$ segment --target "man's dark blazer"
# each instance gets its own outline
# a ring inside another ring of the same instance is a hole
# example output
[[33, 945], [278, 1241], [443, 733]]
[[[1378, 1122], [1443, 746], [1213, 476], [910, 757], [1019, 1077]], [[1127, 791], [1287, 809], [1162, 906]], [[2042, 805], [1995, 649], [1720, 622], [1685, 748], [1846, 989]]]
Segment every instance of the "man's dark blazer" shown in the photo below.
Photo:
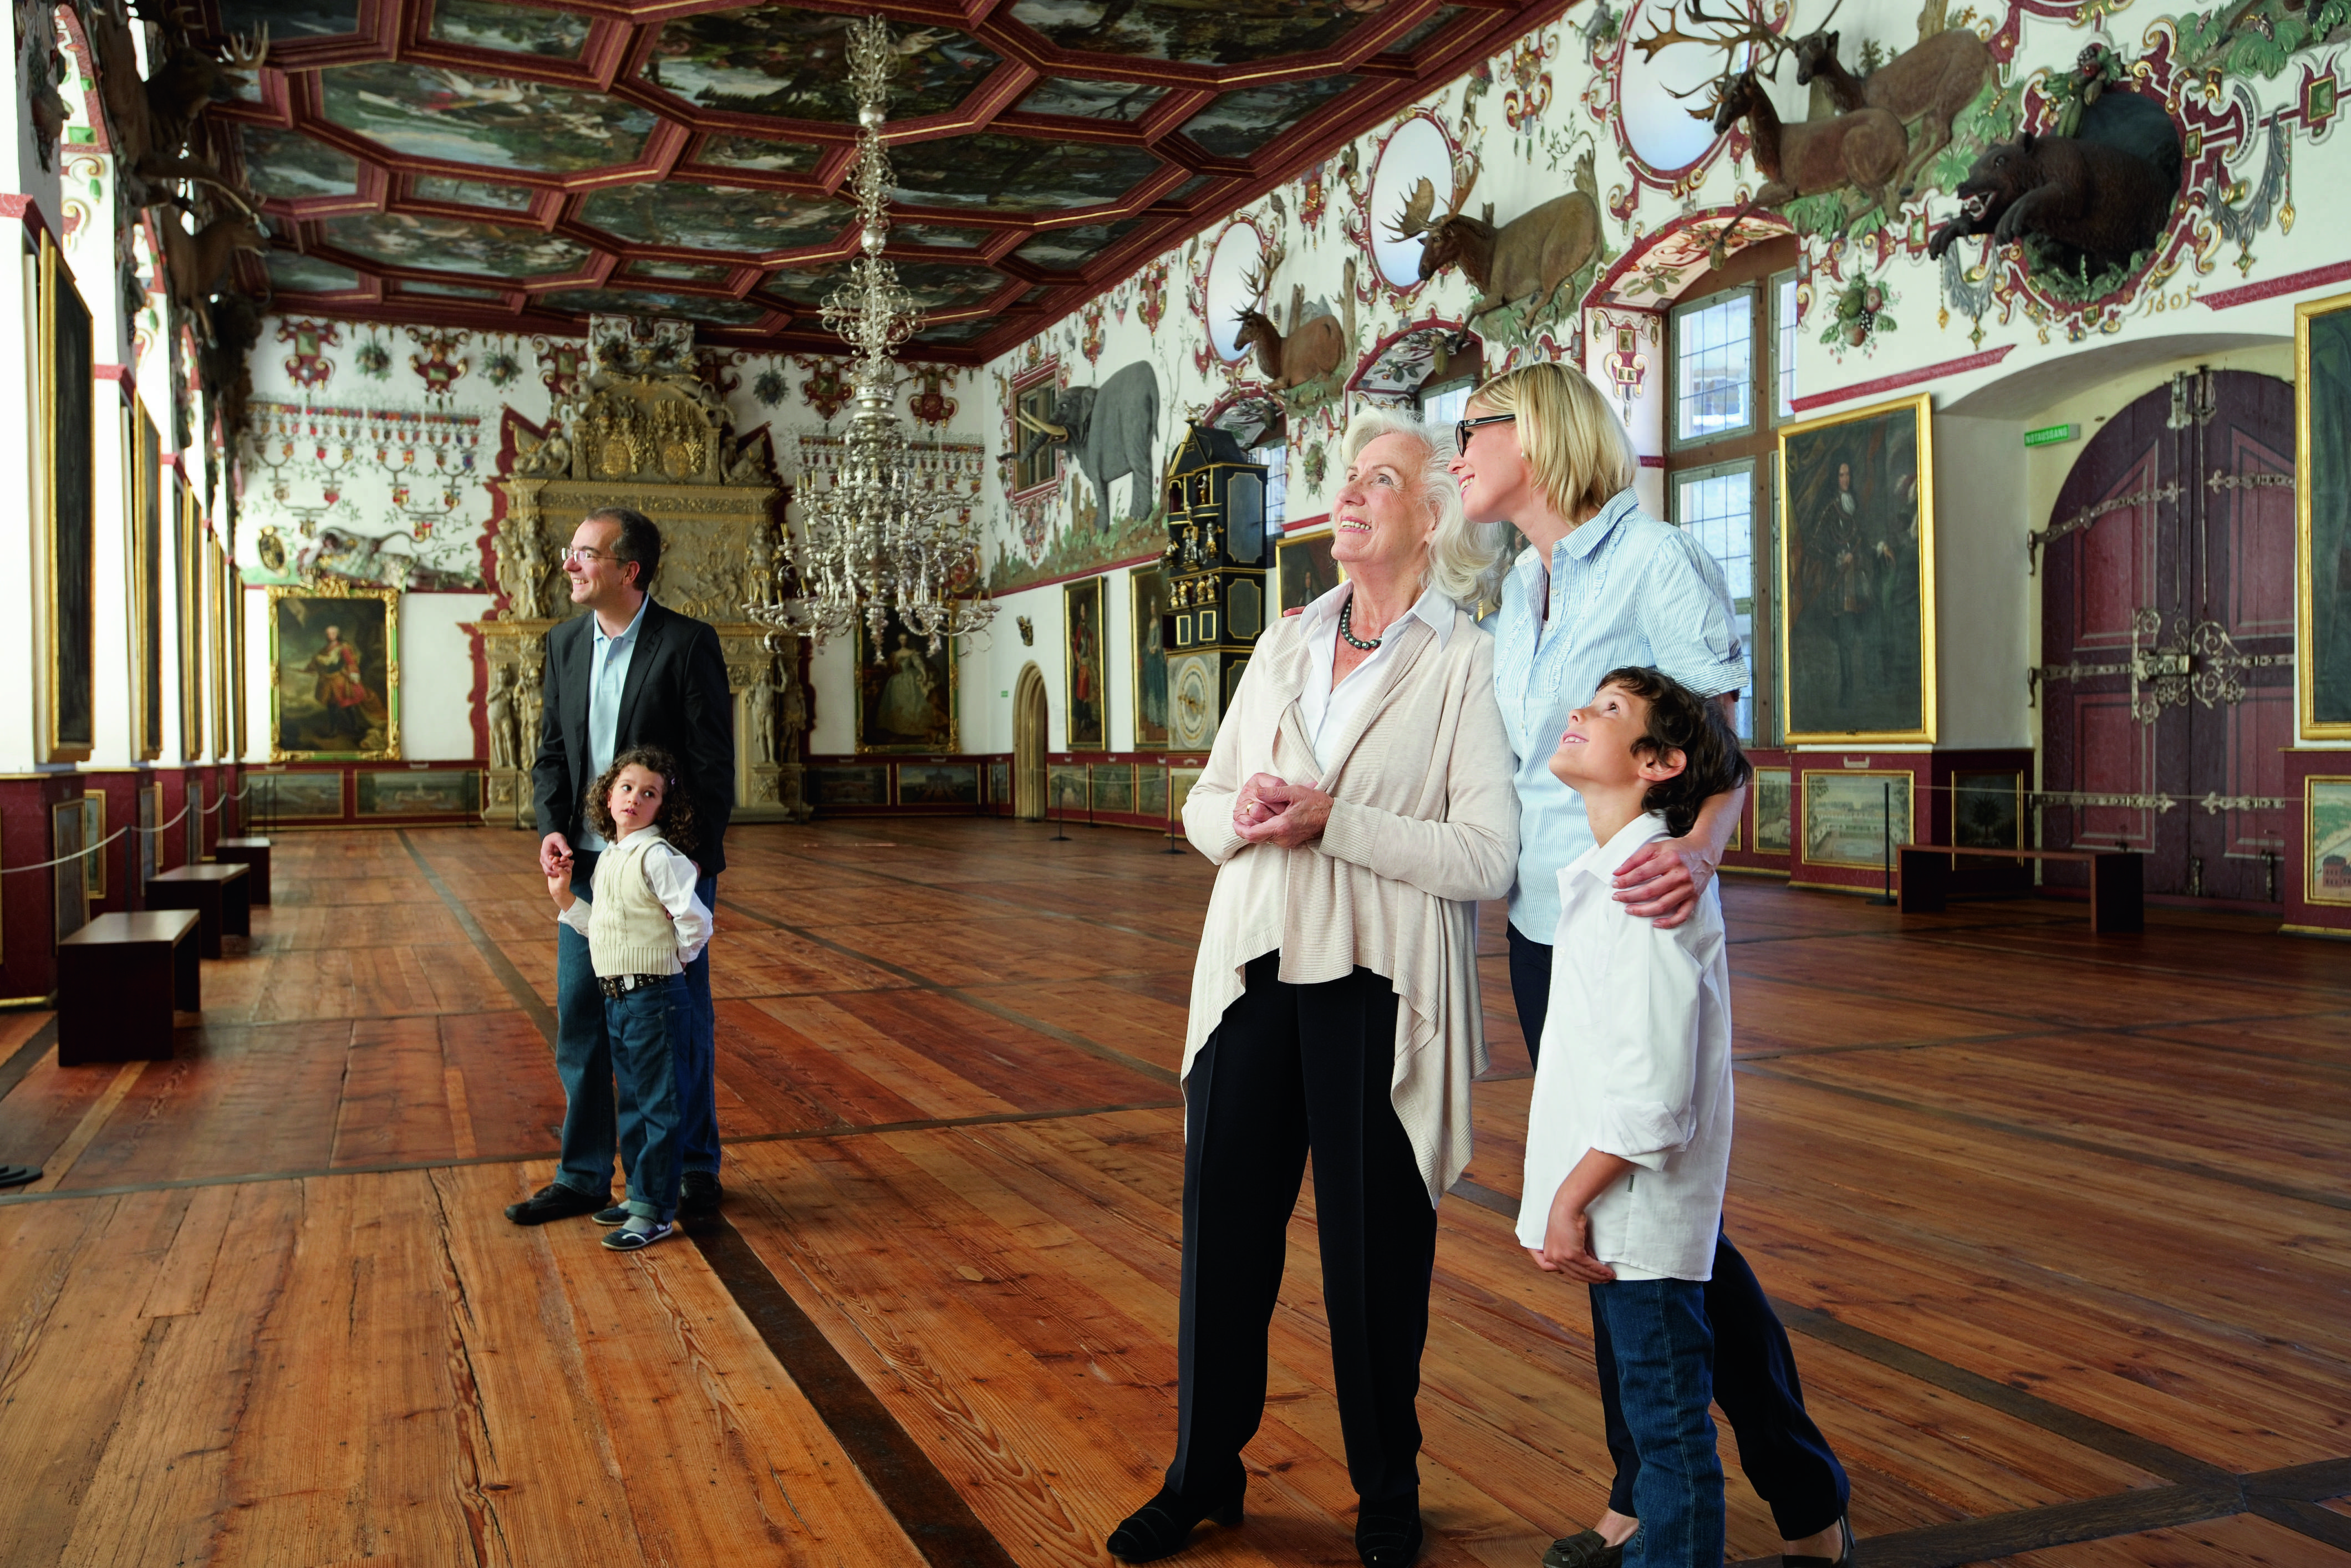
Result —
[[[735, 758], [732, 704], [721, 644], [712, 626], [652, 602], [647, 603], [623, 686], [615, 739], [616, 754], [633, 746], [658, 746], [678, 759], [691, 794], [700, 840], [693, 858], [707, 876], [724, 870], [723, 837], [734, 802]], [[590, 786], [589, 695], [595, 654], [592, 612], [580, 614], [548, 631], [543, 732], [532, 770], [538, 832], [561, 832], [576, 842], [582, 827], [582, 802]]]

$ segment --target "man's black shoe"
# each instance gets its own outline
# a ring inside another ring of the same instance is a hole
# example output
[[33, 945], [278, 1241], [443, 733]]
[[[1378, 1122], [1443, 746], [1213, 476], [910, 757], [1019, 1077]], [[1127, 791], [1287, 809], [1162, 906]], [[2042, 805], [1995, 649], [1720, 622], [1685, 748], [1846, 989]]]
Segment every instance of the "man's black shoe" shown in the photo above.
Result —
[[682, 1177], [678, 1214], [689, 1218], [705, 1219], [716, 1218], [723, 1197], [723, 1188], [718, 1176], [714, 1173], [686, 1172]]
[[531, 1226], [578, 1216], [591, 1215], [607, 1207], [610, 1195], [590, 1195], [553, 1182], [541, 1189], [528, 1199], [507, 1207], [505, 1210], [506, 1218], [517, 1225]]

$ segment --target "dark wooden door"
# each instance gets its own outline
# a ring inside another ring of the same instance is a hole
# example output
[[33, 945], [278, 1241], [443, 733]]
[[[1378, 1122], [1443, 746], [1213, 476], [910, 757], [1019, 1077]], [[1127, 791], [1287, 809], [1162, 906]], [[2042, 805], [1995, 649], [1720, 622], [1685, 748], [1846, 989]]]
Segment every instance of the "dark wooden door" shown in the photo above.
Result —
[[[2182, 372], [2110, 419], [2085, 448], [2058, 498], [2041, 549], [2043, 588], [2043, 664], [2035, 673], [2043, 740], [2043, 844], [2129, 849], [2147, 854], [2147, 893], [2274, 904], [2286, 827], [2283, 749], [2293, 744], [2294, 412], [2291, 384], [2259, 373]], [[2048, 881], [2081, 885], [2078, 868], [2052, 866]]]

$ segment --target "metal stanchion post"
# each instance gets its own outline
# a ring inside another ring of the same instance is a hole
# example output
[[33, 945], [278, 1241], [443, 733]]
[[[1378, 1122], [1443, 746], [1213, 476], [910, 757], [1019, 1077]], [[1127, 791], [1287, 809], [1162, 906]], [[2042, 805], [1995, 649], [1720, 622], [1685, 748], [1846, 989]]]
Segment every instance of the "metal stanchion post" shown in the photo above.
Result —
[[1884, 883], [1882, 894], [1867, 900], [1873, 906], [1892, 906], [1898, 903], [1893, 893], [1892, 852], [1891, 786], [1890, 779], [1883, 781], [1883, 846], [1882, 852]]
[[[1069, 841], [1065, 831], [1066, 813], [1066, 787], [1054, 789], [1056, 810], [1056, 832], [1049, 841]], [[1049, 780], [1051, 777], [1050, 762], [1048, 768]]]
[[1182, 854], [1185, 846], [1174, 826], [1173, 787], [1173, 768], [1163, 765], [1165, 785], [1165, 794], [1166, 824], [1165, 831], [1166, 844], [1165, 852], [1168, 854]]

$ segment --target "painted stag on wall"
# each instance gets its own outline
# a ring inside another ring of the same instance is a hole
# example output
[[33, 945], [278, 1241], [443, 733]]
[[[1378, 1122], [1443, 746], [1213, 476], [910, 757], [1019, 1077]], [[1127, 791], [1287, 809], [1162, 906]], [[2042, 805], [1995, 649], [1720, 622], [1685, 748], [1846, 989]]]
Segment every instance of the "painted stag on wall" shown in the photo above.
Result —
[[1436, 192], [1432, 181], [1420, 179], [1391, 231], [1396, 239], [1422, 236], [1419, 277], [1426, 282], [1448, 267], [1458, 267], [1481, 295], [1464, 316], [1465, 329], [1487, 315], [1513, 305], [1522, 305], [1521, 320], [1531, 322], [1552, 306], [1561, 288], [1588, 266], [1600, 248], [1601, 220], [1593, 152], [1587, 147], [1575, 162], [1575, 191], [1547, 201], [1497, 229], [1490, 203], [1477, 218], [1462, 211], [1479, 172], [1473, 156], [1466, 180], [1458, 180], [1443, 216], [1435, 216]]
[[[1238, 311], [1236, 342], [1244, 354], [1254, 348], [1261, 375], [1278, 389], [1288, 391], [1332, 377], [1351, 353], [1354, 336], [1352, 319], [1354, 295], [1353, 263], [1349, 263], [1342, 295], [1349, 319], [1332, 313], [1308, 316], [1302, 286], [1293, 288], [1290, 315], [1290, 329], [1286, 335], [1270, 316], [1251, 306]], [[1244, 286], [1252, 299], [1262, 299], [1270, 282], [1266, 267], [1247, 276]]]
[[1820, 79], [1839, 109], [1848, 112], [1866, 108], [1885, 109], [1911, 130], [1910, 153], [1899, 178], [1900, 193], [1909, 194], [1930, 161], [1952, 141], [1954, 120], [1975, 99], [1996, 70], [1989, 47], [1968, 26], [1949, 27], [1932, 34], [1864, 77], [1854, 76], [1838, 59], [1839, 33], [1827, 29], [1843, 0], [1838, 0], [1821, 26], [1792, 45], [1800, 86]]

